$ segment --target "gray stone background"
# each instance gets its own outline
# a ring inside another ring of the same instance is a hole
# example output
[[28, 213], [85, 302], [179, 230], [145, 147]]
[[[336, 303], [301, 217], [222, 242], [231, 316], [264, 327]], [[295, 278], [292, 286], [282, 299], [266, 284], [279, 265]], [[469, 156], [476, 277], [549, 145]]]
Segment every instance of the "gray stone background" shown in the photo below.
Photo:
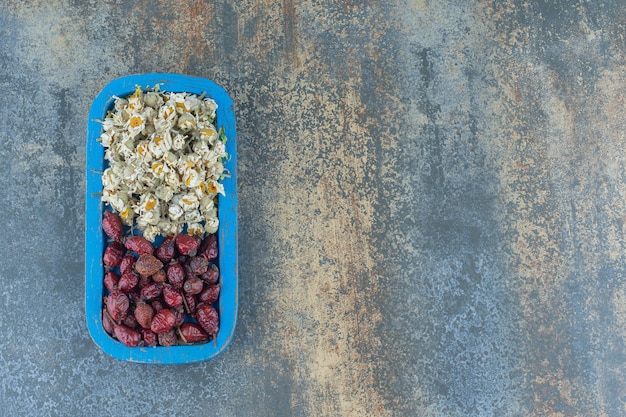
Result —
[[[626, 3], [622, 1], [512, 1], [344, 0], [140, 1], [0, 0], [0, 232], [0, 416], [132, 416], [626, 416], [626, 108]], [[88, 335], [84, 317], [84, 251], [85, 133], [90, 102], [112, 78], [145, 72], [173, 72], [210, 78], [228, 89], [235, 103], [239, 134], [240, 314], [235, 338], [227, 351], [214, 360], [194, 365], [163, 367], [120, 362], [102, 353]]]

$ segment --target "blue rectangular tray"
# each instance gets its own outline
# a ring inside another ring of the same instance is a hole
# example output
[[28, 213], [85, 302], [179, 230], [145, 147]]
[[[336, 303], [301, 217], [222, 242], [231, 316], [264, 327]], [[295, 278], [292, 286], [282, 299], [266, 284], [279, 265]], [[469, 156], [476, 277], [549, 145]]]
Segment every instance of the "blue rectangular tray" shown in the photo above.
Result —
[[[85, 304], [87, 327], [94, 342], [107, 354], [120, 360], [143, 363], [160, 364], [187, 364], [208, 360], [222, 353], [230, 343], [234, 335], [238, 312], [238, 247], [237, 154], [236, 122], [232, 100], [224, 89], [208, 79], [168, 73], [154, 73], [125, 76], [111, 81], [93, 101], [88, 121], [86, 152], [86, 193], [85, 274]], [[104, 147], [97, 141], [102, 131], [101, 121], [114, 104], [115, 97], [124, 97], [133, 93], [138, 85], [143, 88], [152, 87], [159, 84], [162, 91], [200, 94], [204, 93], [218, 104], [216, 121], [218, 130], [223, 127], [227, 138], [226, 151], [231, 157], [224, 167], [232, 174], [223, 181], [226, 196], [218, 195], [218, 211], [219, 223], [218, 236], [220, 280], [222, 284], [219, 302], [220, 329], [216, 339], [200, 345], [160, 347], [140, 347], [130, 348], [105, 333], [102, 323], [104, 265], [102, 259], [106, 239], [101, 224], [104, 206], [98, 194], [102, 192], [101, 174], [105, 168]]]

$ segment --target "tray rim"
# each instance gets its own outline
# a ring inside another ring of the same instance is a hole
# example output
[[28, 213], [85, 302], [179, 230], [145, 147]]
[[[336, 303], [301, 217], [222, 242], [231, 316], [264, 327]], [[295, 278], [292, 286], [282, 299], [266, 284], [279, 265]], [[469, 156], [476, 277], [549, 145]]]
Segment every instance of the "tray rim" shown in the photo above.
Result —
[[[236, 119], [232, 100], [225, 89], [211, 80], [205, 78], [172, 73], [148, 73], [127, 75], [110, 81], [93, 100], [88, 117], [86, 155], [85, 278], [85, 316], [90, 336], [103, 352], [117, 359], [130, 362], [168, 365], [197, 363], [214, 358], [226, 350], [234, 336], [238, 314], [238, 239], [237, 150]], [[174, 92], [205, 93], [217, 102], [217, 128], [223, 127], [227, 138], [226, 150], [231, 158], [225, 164], [231, 175], [223, 180], [226, 196], [218, 195], [218, 216], [220, 220], [218, 235], [220, 251], [218, 260], [222, 285], [219, 308], [220, 312], [220, 330], [215, 340], [199, 345], [160, 347], [128, 347], [110, 337], [103, 329], [101, 320], [104, 267], [102, 261], [105, 239], [100, 222], [104, 206], [97, 195], [102, 189], [100, 173], [104, 170], [104, 149], [97, 141], [102, 129], [99, 120], [103, 120], [115, 97], [122, 97], [132, 94], [138, 86], [151, 87], [160, 84], [162, 90]]]

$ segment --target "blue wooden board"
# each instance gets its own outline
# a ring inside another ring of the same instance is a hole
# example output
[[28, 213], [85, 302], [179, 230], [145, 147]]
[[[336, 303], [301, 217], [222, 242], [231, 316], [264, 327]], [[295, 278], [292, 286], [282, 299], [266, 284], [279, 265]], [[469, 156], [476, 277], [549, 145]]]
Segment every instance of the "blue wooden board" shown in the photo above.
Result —
[[[88, 120], [86, 155], [86, 175], [85, 288], [85, 305], [87, 325], [92, 339], [107, 354], [121, 360], [133, 362], [157, 364], [186, 364], [208, 360], [222, 353], [231, 342], [235, 331], [238, 311], [238, 293], [237, 224], [238, 212], [237, 189], [237, 149], [236, 122], [232, 100], [225, 90], [210, 80], [177, 74], [154, 73], [125, 76], [111, 81], [93, 101]], [[101, 315], [103, 304], [103, 283], [104, 267], [102, 259], [106, 237], [103, 232], [101, 222], [104, 206], [98, 194], [102, 191], [101, 174], [105, 168], [104, 147], [97, 141], [103, 128], [98, 120], [104, 119], [108, 110], [112, 108], [115, 96], [122, 97], [132, 94], [138, 85], [144, 88], [153, 86], [160, 84], [162, 91], [204, 94], [218, 103], [217, 116], [217, 129], [223, 127], [227, 138], [226, 150], [230, 158], [224, 165], [231, 175], [223, 181], [226, 196], [218, 195], [218, 213], [220, 224], [218, 232], [220, 278], [222, 285], [219, 303], [220, 321], [220, 330], [215, 340], [199, 345], [162, 347], [140, 347], [130, 348], [109, 336], [103, 329]]]

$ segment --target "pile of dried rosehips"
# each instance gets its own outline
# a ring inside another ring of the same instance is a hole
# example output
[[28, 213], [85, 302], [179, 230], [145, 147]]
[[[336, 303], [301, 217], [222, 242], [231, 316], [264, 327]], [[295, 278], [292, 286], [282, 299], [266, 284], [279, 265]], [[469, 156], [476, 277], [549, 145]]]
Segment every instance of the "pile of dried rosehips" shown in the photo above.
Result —
[[166, 346], [203, 343], [215, 338], [219, 328], [219, 315], [215, 307], [218, 301], [221, 287], [219, 270], [216, 264], [218, 253], [217, 235], [213, 234], [203, 237], [184, 234], [164, 238], [156, 247], [142, 236], [125, 234], [120, 217], [111, 211], [105, 211], [102, 224], [104, 232], [112, 241], [106, 246], [103, 257], [105, 267], [104, 284], [107, 293], [104, 297], [104, 306], [102, 314], [102, 323], [106, 332], [129, 347], [144, 346]]

